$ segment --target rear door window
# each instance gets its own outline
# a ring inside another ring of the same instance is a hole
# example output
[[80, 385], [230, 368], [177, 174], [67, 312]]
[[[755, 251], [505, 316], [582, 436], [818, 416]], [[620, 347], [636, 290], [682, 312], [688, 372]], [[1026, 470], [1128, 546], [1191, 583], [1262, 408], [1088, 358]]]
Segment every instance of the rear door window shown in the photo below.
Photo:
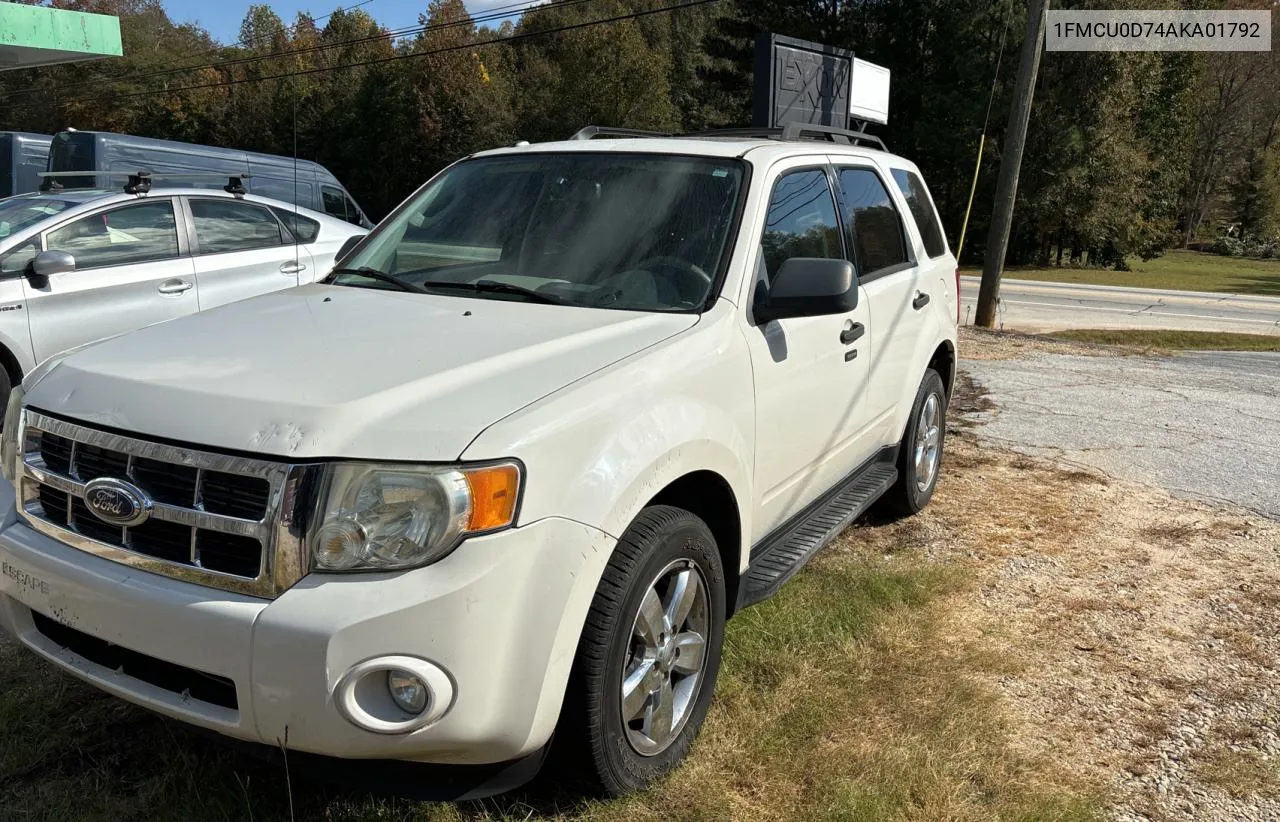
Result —
[[160, 199], [121, 207], [84, 216], [48, 233], [45, 243], [48, 249], [68, 252], [75, 258], [77, 270], [176, 258], [178, 254], [178, 240], [172, 200]]
[[928, 191], [920, 177], [914, 173], [904, 169], [894, 169], [892, 174], [896, 184], [906, 200], [909, 209], [921, 234], [927, 253], [932, 259], [943, 255], [948, 251], [936, 210]]
[[846, 224], [851, 231], [859, 278], [864, 278], [905, 267], [909, 262], [902, 221], [880, 176], [870, 168], [846, 167], [839, 170], [842, 203]]
[[235, 200], [190, 199], [189, 203], [192, 213], [199, 250], [203, 254], [246, 250], [279, 246], [288, 241], [279, 222], [269, 209], [251, 203]]

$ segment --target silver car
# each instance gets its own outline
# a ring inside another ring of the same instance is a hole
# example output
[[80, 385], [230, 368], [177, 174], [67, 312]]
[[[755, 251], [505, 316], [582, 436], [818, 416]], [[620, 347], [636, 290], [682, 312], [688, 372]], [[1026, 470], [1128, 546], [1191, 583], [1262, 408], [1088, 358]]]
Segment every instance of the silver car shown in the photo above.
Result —
[[272, 199], [203, 188], [163, 188], [144, 194], [127, 194], [120, 190], [68, 190], [0, 198], [0, 383], [0, 408], [7, 400], [11, 388], [38, 363], [68, 348], [248, 297], [310, 282], [327, 275], [347, 239], [367, 233], [360, 226]]

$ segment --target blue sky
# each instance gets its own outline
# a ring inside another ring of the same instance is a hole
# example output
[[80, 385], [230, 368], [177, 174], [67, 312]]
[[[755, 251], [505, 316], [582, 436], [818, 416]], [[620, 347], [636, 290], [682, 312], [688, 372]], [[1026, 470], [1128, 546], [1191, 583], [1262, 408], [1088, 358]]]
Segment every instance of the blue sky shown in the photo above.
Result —
[[[240, 23], [253, 0], [164, 0], [164, 7], [174, 22], [188, 22], [200, 24], [216, 39], [227, 45], [238, 41]], [[373, 0], [360, 7], [387, 28], [401, 28], [416, 24], [418, 15], [424, 13], [430, 0]], [[336, 8], [353, 5], [360, 0], [267, 0], [269, 4], [286, 23], [290, 23], [298, 11], [306, 11], [318, 18], [328, 14]], [[495, 8], [506, 8], [522, 2], [522, 0], [464, 0], [470, 14], [477, 15]]]

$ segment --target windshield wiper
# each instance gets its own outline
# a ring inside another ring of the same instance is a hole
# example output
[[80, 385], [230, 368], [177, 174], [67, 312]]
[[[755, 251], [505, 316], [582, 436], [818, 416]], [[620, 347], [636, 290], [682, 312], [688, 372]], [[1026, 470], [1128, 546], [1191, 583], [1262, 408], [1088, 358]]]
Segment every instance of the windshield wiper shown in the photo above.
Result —
[[375, 280], [392, 284], [407, 292], [426, 294], [427, 290], [420, 286], [392, 275], [367, 266], [355, 268], [341, 268], [333, 270], [332, 274], [357, 274]]
[[506, 293], [520, 295], [544, 304], [565, 305], [564, 301], [560, 298], [515, 284], [491, 280], [482, 279], [472, 282], [442, 281], [427, 281], [422, 284], [425, 288], [451, 288], [468, 290], [477, 292]]

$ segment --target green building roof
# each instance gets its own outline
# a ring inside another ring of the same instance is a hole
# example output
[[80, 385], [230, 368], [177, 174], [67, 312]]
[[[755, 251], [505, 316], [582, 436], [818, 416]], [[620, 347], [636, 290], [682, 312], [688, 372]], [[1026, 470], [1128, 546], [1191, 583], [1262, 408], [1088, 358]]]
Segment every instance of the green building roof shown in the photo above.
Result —
[[0, 70], [24, 68], [120, 56], [123, 52], [118, 17], [0, 1]]

